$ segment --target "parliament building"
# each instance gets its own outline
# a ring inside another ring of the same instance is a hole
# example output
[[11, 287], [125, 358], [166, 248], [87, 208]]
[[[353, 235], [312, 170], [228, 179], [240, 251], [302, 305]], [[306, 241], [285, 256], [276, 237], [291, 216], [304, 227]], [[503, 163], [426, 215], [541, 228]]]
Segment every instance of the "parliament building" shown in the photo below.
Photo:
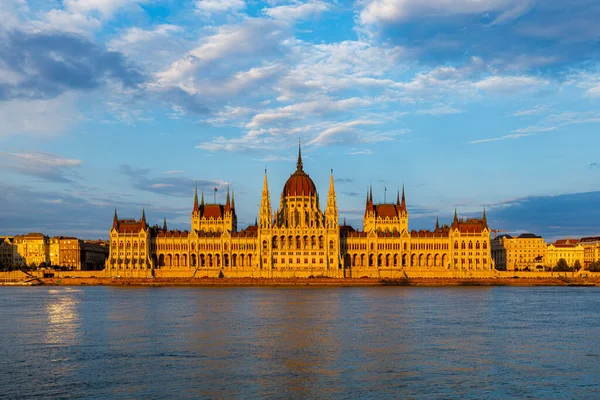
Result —
[[332, 171], [324, 211], [320, 205], [319, 194], [312, 179], [304, 170], [301, 153], [299, 148], [296, 170], [286, 182], [280, 195], [279, 208], [273, 212], [266, 171], [264, 177], [261, 203], [257, 223], [242, 230], [238, 230], [234, 195], [228, 189], [225, 204], [206, 204], [203, 193], [200, 200], [196, 189], [191, 216], [191, 231], [169, 230], [165, 221], [162, 227], [147, 225], [144, 210], [140, 219], [119, 219], [116, 209], [110, 234], [110, 254], [106, 264], [107, 275], [125, 277], [261, 277], [265, 278], [294, 277], [366, 277], [389, 278], [418, 277], [481, 277], [492, 276], [495, 269], [491, 258], [490, 232], [484, 211], [481, 219], [459, 219], [456, 213], [450, 226], [437, 223], [433, 230], [409, 230], [407, 209], [404, 191], [392, 203], [374, 204], [372, 190], [367, 194], [362, 230], [340, 223]]

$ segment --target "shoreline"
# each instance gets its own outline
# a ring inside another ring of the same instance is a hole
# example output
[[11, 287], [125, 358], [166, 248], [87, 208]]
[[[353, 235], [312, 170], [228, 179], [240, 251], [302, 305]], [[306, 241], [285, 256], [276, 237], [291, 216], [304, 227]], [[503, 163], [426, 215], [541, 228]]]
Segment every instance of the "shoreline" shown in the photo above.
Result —
[[170, 286], [215, 287], [350, 287], [383, 286], [434, 287], [483, 286], [578, 286], [594, 287], [600, 286], [600, 278], [560, 278], [416, 278], [394, 279], [364, 278], [230, 278], [39, 278], [39, 285], [54, 286], [146, 286], [155, 287]]

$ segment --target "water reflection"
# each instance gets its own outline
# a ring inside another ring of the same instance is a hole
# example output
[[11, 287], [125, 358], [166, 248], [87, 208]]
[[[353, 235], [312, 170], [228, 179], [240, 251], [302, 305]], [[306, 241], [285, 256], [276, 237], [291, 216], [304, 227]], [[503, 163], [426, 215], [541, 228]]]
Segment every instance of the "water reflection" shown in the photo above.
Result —
[[48, 296], [45, 309], [47, 321], [44, 341], [48, 344], [59, 345], [77, 345], [80, 339], [79, 336], [80, 318], [78, 312], [79, 295], [82, 290], [69, 288], [61, 288], [59, 289], [52, 289], [48, 291]]

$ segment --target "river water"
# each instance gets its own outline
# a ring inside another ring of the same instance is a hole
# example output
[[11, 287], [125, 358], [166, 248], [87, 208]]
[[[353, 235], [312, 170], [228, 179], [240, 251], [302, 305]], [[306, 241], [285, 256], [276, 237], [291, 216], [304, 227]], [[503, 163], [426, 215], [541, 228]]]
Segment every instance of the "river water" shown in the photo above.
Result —
[[595, 288], [533, 287], [488, 287], [420, 288], [396, 287], [335, 288], [12, 287], [0, 287], [0, 398], [86, 398], [103, 399], [126, 398], [295, 398], [583, 398], [600, 398], [600, 290]]

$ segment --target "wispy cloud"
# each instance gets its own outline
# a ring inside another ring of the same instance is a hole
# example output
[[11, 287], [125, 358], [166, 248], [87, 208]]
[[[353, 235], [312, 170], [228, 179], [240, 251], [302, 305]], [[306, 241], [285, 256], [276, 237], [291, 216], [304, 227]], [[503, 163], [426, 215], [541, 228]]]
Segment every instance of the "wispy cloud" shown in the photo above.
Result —
[[53, 154], [41, 152], [0, 152], [1, 158], [0, 167], [10, 171], [57, 183], [71, 183], [76, 176], [75, 169], [81, 166], [83, 162], [78, 159], [74, 159], [64, 158]]
[[539, 115], [549, 111], [550, 109], [551, 108], [547, 105], [537, 105], [531, 108], [519, 110], [510, 115], [512, 116], [528, 116]]
[[549, 132], [554, 131], [559, 128], [555, 126], [531, 126], [529, 127], [516, 129], [512, 132], [519, 133], [527, 133], [525, 134], [532, 133]]
[[475, 144], [491, 142], [512, 139], [512, 140], [517, 139], [524, 137], [535, 135], [535, 133], [520, 133], [516, 134], [511, 134], [499, 137], [483, 139], [469, 141], [468, 144]]

